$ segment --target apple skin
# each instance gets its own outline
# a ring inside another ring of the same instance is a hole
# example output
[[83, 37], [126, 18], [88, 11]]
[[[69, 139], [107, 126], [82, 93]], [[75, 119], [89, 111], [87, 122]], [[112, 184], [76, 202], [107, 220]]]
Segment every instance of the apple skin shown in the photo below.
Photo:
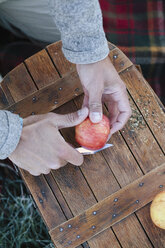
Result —
[[75, 138], [77, 142], [78, 143], [82, 146], [91, 150], [96, 150], [101, 148], [106, 144], [108, 137], [110, 133], [110, 123], [108, 118], [104, 115], [103, 116], [102, 120], [98, 123], [92, 123], [88, 117], [81, 123], [75, 127]]
[[160, 228], [165, 229], [165, 191], [163, 191], [158, 194], [157, 194], [152, 203], [150, 207], [150, 215], [152, 220], [154, 224]]

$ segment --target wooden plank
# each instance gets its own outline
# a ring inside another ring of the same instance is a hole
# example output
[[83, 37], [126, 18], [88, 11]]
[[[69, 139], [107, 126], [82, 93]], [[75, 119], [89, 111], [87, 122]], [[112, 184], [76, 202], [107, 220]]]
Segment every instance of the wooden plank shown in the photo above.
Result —
[[[127, 146], [121, 136], [118, 136], [121, 138], [118, 139], [114, 137], [114, 147], [106, 150], [110, 152], [110, 158], [105, 161], [101, 155], [101, 153], [96, 154], [93, 156], [85, 156], [84, 163], [80, 168], [95, 196], [97, 200], [101, 200], [120, 189], [120, 188], [110, 169], [108, 167], [106, 161], [109, 163], [109, 159], [110, 160], [115, 167], [120, 167], [119, 173], [119, 177], [123, 176], [128, 177], [132, 172], [132, 180], [136, 179], [136, 175], [140, 176], [142, 174]], [[133, 231], [133, 227], [136, 226], [134, 235], [130, 241], [126, 236], [125, 239], [127, 240], [127, 244], [132, 243], [137, 240], [139, 246], [144, 244], [151, 247], [149, 242], [144, 232], [135, 216], [131, 218], [131, 221], [127, 220], [129, 226]], [[103, 246], [108, 247], [110, 242], [109, 235], [114, 236], [112, 230], [108, 229], [98, 236], [100, 237], [96, 236], [88, 241], [94, 248], [95, 246], [96, 240]], [[62, 130], [62, 134], [64, 135], [66, 141], [70, 143], [75, 146], [77, 146], [74, 137], [74, 128], [70, 128]], [[58, 113], [62, 113], [62, 114], [72, 112], [76, 110], [74, 105], [70, 102], [64, 105], [61, 112], [57, 109]], [[80, 96], [75, 101], [79, 109], [82, 101], [82, 98], [80, 102]], [[141, 232], [141, 238], [139, 241], [139, 236], [136, 235], [136, 229], [138, 229], [137, 233]], [[101, 182], [101, 186], [96, 182]], [[80, 205], [79, 201], [76, 206]]]
[[49, 230], [51, 230], [56, 225], [63, 223], [66, 219], [57, 201], [48, 185], [46, 181], [42, 175], [40, 176], [35, 177], [33, 176], [29, 173], [22, 169], [20, 169], [21, 174], [24, 180], [34, 199], [46, 224]]
[[[144, 117], [144, 119], [134, 103], [130, 100], [133, 112], [132, 116], [122, 131], [122, 134], [128, 145], [135, 157], [138, 162], [144, 173], [146, 173], [159, 165], [165, 161], [165, 157], [163, 153], [153, 136], [150, 132], [147, 125], [148, 120]], [[137, 213], [137, 216], [145, 229], [149, 237], [153, 244], [156, 244], [155, 240], [159, 239], [159, 247], [165, 247], [165, 236], [163, 230], [156, 227], [153, 229], [153, 225], [150, 217], [148, 213], [147, 215], [148, 208], [147, 206], [143, 208], [143, 213], [140, 209]], [[154, 117], [154, 120], [159, 121], [159, 113], [162, 112], [161, 105], [158, 101], [157, 103], [159, 107], [157, 116]], [[146, 107], [146, 114], [150, 107], [145, 104], [146, 100], [144, 96], [144, 100], [145, 107], [142, 103], [140, 110]], [[139, 99], [139, 95], [134, 95], [134, 101], [138, 106]], [[134, 75], [134, 85], [139, 85]], [[141, 84], [142, 91], [145, 91], [146, 86]], [[146, 98], [150, 98], [149, 95], [150, 94], [152, 98], [152, 92], [146, 94]], [[162, 135], [158, 128], [159, 136]], [[124, 80], [131, 80], [129, 77]], [[129, 72], [131, 75], [131, 67]], [[151, 109], [153, 106], [151, 103]], [[160, 119], [162, 118], [164, 117], [160, 117]], [[161, 239], [158, 238], [161, 237]], [[144, 215], [145, 212], [145, 217]]]
[[[63, 212], [66, 217], [66, 219], [69, 219], [73, 217], [73, 215], [68, 205], [57, 184], [53, 177], [52, 173], [48, 173], [50, 174], [45, 175], [46, 180], [54, 194], [56, 198], [57, 200], [58, 198], [58, 203], [60, 204], [60, 208], [61, 207]], [[87, 243], [83, 243], [82, 245], [77, 247], [78, 248], [82, 248], [82, 247], [86, 248], [90, 248], [89, 247]]]
[[[75, 216], [83, 211], [83, 210], [97, 202], [93, 198], [93, 203], [90, 204], [89, 199], [83, 199], [83, 195], [88, 191], [84, 185], [84, 178], [78, 168], [75, 168], [80, 172], [73, 173], [68, 169], [66, 173], [66, 166], [60, 174], [60, 179], [57, 171], [53, 173], [54, 177], [58, 184], [64, 196], [74, 215]], [[104, 178], [104, 184], [102, 181], [102, 186], [106, 186], [103, 189], [106, 188], [106, 192], [110, 194], [110, 192], [114, 192], [120, 188], [117, 183], [113, 177], [108, 167], [106, 162], [104, 160], [101, 155], [97, 154], [95, 158], [91, 158], [85, 157], [85, 161], [88, 160], [92, 162], [88, 165], [86, 161], [81, 167], [81, 169], [83, 172], [83, 167], [86, 165], [88, 169], [88, 174], [91, 175], [92, 181], [89, 188], [96, 186], [96, 182], [102, 178]], [[97, 237], [96, 235], [92, 240], [87, 241], [91, 248], [93, 248], [101, 246], [108, 247], [110, 240], [113, 247], [120, 247], [118, 242], [116, 238], [111, 229], [108, 229]], [[66, 128], [61, 131], [66, 141], [70, 143], [76, 147], [76, 144], [74, 137], [74, 128]], [[64, 114], [70, 112], [76, 111], [75, 105], [71, 102], [66, 103], [68, 104], [63, 105], [61, 109], [59, 108], [54, 112]], [[79, 187], [81, 188], [81, 192], [79, 192]], [[89, 165], [91, 170], [89, 172]], [[99, 169], [101, 165], [101, 170]], [[69, 178], [67, 177], [69, 173]], [[69, 184], [69, 189], [67, 188]], [[100, 191], [102, 188], [100, 186]], [[78, 186], [77, 184], [78, 179]]]
[[[133, 153], [135, 157], [143, 172], [143, 173], [147, 173], [148, 172], [154, 168], [165, 162], [165, 158], [164, 155], [147, 125], [146, 121], [145, 120], [134, 103], [130, 97], [130, 103], [132, 111], [132, 115], [125, 126], [121, 131], [122, 135], [126, 141], [130, 149]], [[125, 185], [121, 183], [122, 187], [123, 186]], [[136, 103], [136, 98], [135, 101]]]
[[131, 61], [128, 59], [124, 53], [122, 53], [122, 51], [117, 48], [113, 49], [111, 52], [110, 50], [109, 57], [110, 59], [118, 73], [119, 73], [126, 70], [129, 67], [133, 65]]
[[103, 232], [98, 234], [94, 237], [89, 240], [88, 243], [90, 243], [90, 247], [97, 248], [112, 248], [110, 247], [115, 248], [121, 248], [121, 246], [117, 239], [116, 238], [116, 237], [112, 231], [111, 229], [107, 229], [107, 230]]
[[6, 95], [10, 97], [9, 98], [13, 97], [14, 102], [20, 101], [29, 95], [37, 91], [37, 89], [35, 85], [27, 71], [23, 63], [22, 63], [19, 65], [5, 76], [1, 84], [1, 86], [4, 92], [8, 94]]
[[[27, 187], [30, 191], [41, 215], [43, 217], [44, 221], [48, 228], [48, 230], [52, 229], [55, 225], [60, 225], [58, 224], [62, 223], [67, 220], [61, 208], [61, 207], [52, 192], [52, 191], [48, 185], [48, 184], [43, 175], [35, 177], [29, 174], [29, 173], [22, 169], [20, 169], [21, 174]], [[77, 248], [83, 248], [82, 246], [78, 246]]]
[[[155, 168], [162, 163], [165, 162], [165, 158], [163, 153], [154, 138], [149, 132], [150, 132], [143, 117], [135, 105], [131, 99], [130, 103], [131, 102], [133, 114], [132, 116], [122, 131], [122, 135], [123, 135], [129, 147], [133, 153], [136, 159], [140, 165], [144, 173], [146, 173], [152, 169]], [[165, 245], [165, 238], [164, 231], [156, 227], [153, 230], [153, 225], [150, 217], [147, 211], [148, 211], [148, 207], [146, 205], [146, 209], [144, 206], [142, 213], [140, 209], [137, 213], [137, 215], [139, 219], [146, 231], [150, 239], [154, 245], [156, 245], [156, 241], [155, 240], [159, 239], [159, 247], [164, 247]], [[138, 99], [134, 99], [136, 103]], [[123, 229], [125, 223], [123, 221]], [[115, 232], [117, 232], [117, 230], [115, 230], [115, 225], [114, 228]], [[124, 241], [124, 236], [123, 238], [123, 243]], [[159, 116], [156, 117], [159, 119]], [[136, 84], [135, 80], [134, 83]], [[158, 238], [161, 237], [161, 239]], [[121, 234], [120, 237], [121, 239]]]
[[9, 103], [0, 85], [0, 109], [4, 109], [8, 107], [9, 105]]
[[62, 194], [52, 174], [53, 173], [50, 173], [44, 176], [46, 178], [47, 182], [52, 190], [54, 194], [58, 200], [58, 202], [59, 202], [62, 209], [67, 219], [69, 219], [73, 217], [73, 215], [68, 205], [65, 200], [65, 199]]
[[153, 244], [155, 248], [157, 247], [161, 248], [165, 248], [165, 230], [159, 228], [155, 225], [153, 223], [150, 216], [150, 204], [147, 205], [136, 212], [137, 215], [141, 223], [146, 231], [148, 235], [152, 241]]
[[75, 64], [71, 63], [65, 58], [63, 53], [62, 50], [62, 42], [60, 41], [53, 44], [47, 46], [47, 49], [48, 53], [53, 61], [57, 69], [60, 74], [60, 75], [64, 77], [65, 75], [66, 74], [76, 69]]
[[[133, 157], [132, 154], [128, 148], [122, 137], [118, 132], [112, 136], [110, 141], [114, 146], [101, 152], [103, 155], [113, 172], [120, 185], [122, 187], [130, 183], [134, 180], [143, 175], [142, 172]], [[123, 226], [117, 224], [112, 227], [113, 231], [116, 233], [122, 247], [135, 246], [135, 243], [139, 245], [136, 247], [141, 247], [145, 244], [146, 247], [151, 247], [150, 243], [141, 226], [138, 220], [135, 215], [127, 217], [125, 225], [126, 224], [130, 231], [135, 234], [132, 236], [127, 236], [127, 229]], [[106, 179], [106, 177], [102, 177], [102, 179], [95, 177], [95, 182], [93, 183], [91, 179], [91, 175], [88, 171], [93, 161], [89, 162], [87, 167], [86, 165], [86, 174], [84, 171], [84, 164], [81, 168], [89, 184], [96, 196], [98, 200], [101, 200], [113, 193], [112, 189], [115, 187], [108, 187], [108, 191], [104, 186], [104, 182]], [[82, 101], [79, 96], [79, 98], [74, 100], [78, 108], [80, 108]], [[96, 181], [102, 181], [101, 187], [97, 187]], [[111, 185], [111, 182], [108, 180], [107, 184]], [[108, 114], [106, 110], [104, 109], [104, 113]], [[141, 238], [139, 240], [139, 233]], [[116, 188], [116, 192], [117, 190], [120, 188]], [[98, 170], [98, 174], [100, 173]], [[104, 231], [105, 232], [108, 230]]]
[[137, 105], [145, 119], [152, 131], [159, 144], [165, 153], [165, 112], [164, 108], [161, 108], [161, 107], [157, 101], [155, 94], [151, 88], [140, 73], [138, 71], [135, 67], [131, 67], [129, 70], [123, 73], [120, 73], [121, 79], [125, 82], [130, 93], [135, 100]]
[[[105, 233], [106, 232], [102, 233], [99, 237], [96, 237], [88, 242], [91, 248], [99, 247], [100, 246], [109, 247], [109, 239], [111, 239], [111, 243], [113, 246], [114, 247], [119, 247], [119, 244], [116, 238], [111, 229], [110, 229]], [[66, 197], [68, 197], [68, 193], [66, 196], [65, 193], [65, 186], [63, 189], [64, 192], [62, 193], [64, 194], [67, 201], [69, 201], [69, 206], [70, 206], [73, 213], [75, 215], [78, 208], [78, 213], [82, 212], [81, 211], [80, 206], [82, 204], [83, 207], [82, 209], [83, 209], [90, 205], [90, 201], [88, 199], [88, 203], [84, 206], [84, 202], [83, 205], [82, 203], [83, 199], [82, 195], [80, 200], [79, 197], [77, 200], [77, 196], [76, 199], [76, 203], [75, 201], [74, 203], [75, 199], [74, 195], [76, 194], [75, 189], [76, 188], [71, 188], [69, 192], [70, 192], [69, 199], [67, 198]], [[62, 67], [58, 60], [56, 61], [54, 60], [56, 67], [58, 67], [58, 70], [61, 76], [63, 77], [68, 69], [68, 64], [65, 59], [64, 61], [63, 59]], [[63, 109], [65, 109], [65, 111], [68, 111], [68, 103], [67, 105], [67, 109], [66, 106], [63, 106]], [[77, 177], [73, 178], [72, 177], [72, 181], [77, 180]], [[65, 181], [66, 185], [68, 183], [67, 182], [69, 183], [70, 186], [70, 180], [68, 181], [66, 182], [66, 178]], [[86, 188], [84, 186], [84, 192], [86, 192]], [[69, 133], [72, 136], [71, 130]], [[71, 109], [69, 109], [69, 112], [71, 112]], [[84, 181], [84, 179], [82, 176], [82, 180]], [[93, 200], [93, 202], [96, 202], [96, 200]], [[60, 181], [59, 179], [59, 183], [60, 185]], [[80, 169], [78, 168], [77, 168], [78, 170]], [[82, 175], [81, 172], [80, 175]], [[78, 179], [80, 179], [79, 176]], [[66, 61], [66, 66], [65, 64]], [[61, 189], [61, 184], [60, 187]], [[58, 50], [56, 51], [58, 52]], [[56, 54], [58, 55], [58, 53]], [[81, 202], [81, 204], [79, 203]], [[77, 191], [77, 188], [76, 189]], [[67, 190], [68, 192], [68, 189]]]
[[60, 77], [51, 60], [46, 51], [47, 50], [41, 50], [41, 51], [37, 53], [24, 61], [34, 81], [38, 88], [38, 89], [42, 89], [44, 87], [56, 82]]
[[[57, 171], [53, 171], [53, 174], [56, 181], [71, 210], [74, 215], [75, 216], [92, 206], [96, 203], [96, 201], [88, 185], [80, 171], [78, 167], [70, 166], [72, 165], [68, 165], [64, 168], [62, 168]], [[102, 235], [101, 234], [103, 241], [101, 242], [101, 237], [99, 243], [100, 243], [105, 242], [103, 243], [109, 244], [109, 238], [113, 237], [112, 238], [117, 248], [117, 241], [111, 230], [109, 229], [107, 233]], [[97, 244], [97, 240], [94, 240], [90, 241], [89, 239], [88, 243], [91, 248], [95, 248], [95, 245]]]
[[[136, 236], [140, 238], [139, 239], [141, 239], [141, 226], [140, 222], [134, 220], [134, 215], [130, 215], [128, 219], [128, 217], [123, 219], [119, 222], [113, 226], [113, 230], [114, 230], [117, 237], [119, 237], [120, 243], [122, 244], [122, 248], [132, 248], [130, 247], [139, 248], [144, 247], [148, 248], [149, 247], [153, 247], [150, 243], [149, 246], [145, 240], [145, 243], [141, 242], [142, 244], [141, 246], [139, 241], [137, 238], [133, 239], [135, 232], [136, 234]], [[128, 243], [127, 239], [131, 241]], [[145, 238], [143, 237], [142, 237], [143, 239]], [[157, 247], [156, 245], [155, 248]]]
[[58, 107], [82, 93], [82, 87], [81, 87], [79, 78], [76, 72], [74, 71], [64, 77], [65, 78], [61, 78], [51, 85], [48, 86], [34, 93], [15, 104], [6, 109], [12, 111], [15, 113], [19, 113], [21, 117], [26, 117], [32, 114], [43, 114], [53, 110]]
[[[91, 237], [104, 230], [112, 225], [117, 222], [118, 222], [137, 210], [141, 208], [151, 201], [152, 201], [156, 194], [162, 191], [162, 187], [159, 185], [164, 185], [165, 179], [165, 163], [160, 166], [125, 187], [103, 200], [93, 206], [89, 209], [59, 226], [49, 232], [55, 243], [58, 248], [62, 248], [69, 247], [73, 248], [78, 245], [87, 240]], [[70, 224], [72, 228], [67, 229]], [[73, 242], [69, 245], [68, 243], [69, 241]], [[115, 199], [119, 199], [116, 203]], [[147, 189], [150, 188], [150, 190]]]

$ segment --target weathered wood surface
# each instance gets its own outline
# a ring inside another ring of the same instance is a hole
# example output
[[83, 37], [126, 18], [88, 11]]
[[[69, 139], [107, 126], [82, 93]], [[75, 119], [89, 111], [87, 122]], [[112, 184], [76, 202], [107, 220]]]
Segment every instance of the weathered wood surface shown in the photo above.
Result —
[[36, 91], [37, 91], [37, 89], [34, 83], [24, 65], [22, 63], [19, 65], [8, 74], [6, 75], [1, 84], [2, 90], [3, 88], [5, 93], [6, 92], [8, 98], [9, 96], [9, 102], [11, 99], [11, 103], [20, 101], [20, 100], [24, 99], [27, 95], [31, 94]]
[[155, 94], [149, 85], [145, 80], [140, 72], [134, 67], [131, 68], [123, 74], [123, 71], [120, 75], [126, 84], [129, 91], [132, 97], [132, 98], [136, 100], [136, 104], [140, 110], [150, 128], [159, 144], [164, 153], [165, 151], [165, 109], [162, 104], [161, 107], [155, 96]]
[[78, 95], [82, 93], [82, 88], [80, 84], [80, 81], [76, 72], [72, 70], [71, 74], [66, 75], [66, 76], [67, 77], [58, 79], [56, 82], [37, 91], [32, 94], [28, 95], [25, 99], [23, 99], [16, 104], [12, 105], [6, 109], [11, 111], [14, 113], [19, 113], [21, 117], [25, 118], [26, 117], [32, 114], [43, 114], [53, 110], [59, 106], [63, 104], [72, 99]]
[[[58, 248], [69, 247], [73, 248], [92, 237], [106, 229], [115, 223], [125, 218], [132, 213], [144, 206], [148, 203], [152, 201], [156, 194], [162, 191], [162, 186], [164, 186], [165, 180], [165, 163], [160, 166], [123, 188], [93, 206], [79, 215], [60, 225], [54, 229], [50, 231], [50, 233], [55, 243]], [[150, 189], [147, 188], [150, 187]]]
[[[109, 153], [109, 159], [106, 158], [106, 156], [102, 157], [103, 153], [96, 154], [94, 160], [93, 156], [85, 157], [84, 163], [81, 167], [81, 170], [87, 181], [95, 196], [97, 201], [101, 200], [120, 189], [120, 185], [117, 181], [115, 177], [120, 178], [122, 173], [124, 179], [124, 173], [126, 173], [126, 178], [135, 179], [137, 174], [140, 178], [141, 172], [126, 144], [120, 135], [116, 134], [113, 136], [113, 140], [111, 140], [114, 145], [111, 149], [106, 149]], [[132, 216], [127, 218], [127, 225], [129, 226], [130, 230], [134, 230], [134, 235], [129, 239], [125, 235], [125, 242], [127, 245], [137, 243], [139, 247], [144, 244], [150, 248], [150, 244], [145, 234], [136, 217]], [[74, 133], [70, 130], [64, 129], [62, 132], [67, 141], [70, 142], [76, 146], [74, 137]], [[75, 111], [76, 109], [70, 101], [69, 103], [65, 104], [64, 108], [61, 113], [65, 110], [66, 113], [70, 111]], [[99, 236], [100, 244], [102, 240], [103, 244], [105, 244], [105, 237], [109, 237], [107, 232], [110, 232], [110, 229], [103, 231]], [[114, 168], [119, 168], [120, 172], [119, 175], [112, 173], [110, 165], [113, 164]], [[74, 100], [78, 108], [81, 106], [82, 99], [80, 97]], [[80, 201], [77, 201], [77, 206], [73, 206], [72, 201], [69, 202], [73, 208], [80, 206]], [[97, 235], [88, 242], [95, 242]], [[123, 232], [123, 228], [119, 228], [118, 232]], [[109, 244], [109, 238], [106, 244], [107, 248]], [[76, 180], [70, 177], [69, 184], [71, 180]], [[139, 239], [139, 234], [140, 232], [141, 239]], [[62, 176], [60, 181], [64, 181], [63, 180]], [[101, 182], [101, 186], [97, 182]], [[67, 194], [66, 197], [67, 200]], [[120, 235], [119, 238], [120, 241]]]
[[56, 82], [60, 77], [57, 71], [54, 67], [50, 58], [45, 50], [42, 50], [36, 54], [25, 60], [25, 63], [38, 89], [41, 89], [52, 84]]
[[[86, 209], [90, 207], [97, 202], [93, 193], [88, 185], [90, 183], [85, 180], [84, 176], [79, 168], [71, 166], [71, 168], [67, 168], [52, 172], [56, 181], [58, 184], [74, 216], [80, 213]], [[111, 229], [110, 229], [105, 232], [101, 233], [98, 238], [97, 236], [92, 239], [88, 241], [88, 245], [92, 248], [99, 247], [109, 247], [109, 239], [111, 239], [111, 244], [114, 248], [119, 246], [117, 239]], [[66, 113], [76, 111], [76, 106], [72, 101], [66, 104], [57, 110], [56, 113]], [[61, 131], [67, 142], [74, 144], [74, 136], [72, 130], [74, 131], [74, 127], [70, 129], [65, 129]], [[64, 77], [66, 74], [68, 63], [64, 58], [63, 61], [63, 67], [58, 66], [58, 71], [61, 77]], [[61, 57], [57, 54], [60, 52], [56, 49], [56, 54], [58, 58]], [[107, 181], [111, 178], [107, 176]], [[66, 62], [66, 67], [64, 66]], [[105, 179], [105, 173], [104, 176]]]
[[[93, 156], [86, 156], [84, 163], [80, 168], [68, 165], [48, 175], [39, 177], [34, 177], [21, 170], [22, 175], [33, 196], [34, 199], [49, 230], [78, 215], [90, 208], [98, 202], [124, 187], [165, 162], [164, 152], [165, 130], [164, 125], [165, 121], [164, 108], [158, 99], [142, 76], [123, 53], [113, 45], [109, 44], [110, 50], [109, 56], [128, 88], [133, 114], [129, 121], [122, 131], [112, 136], [111, 141], [115, 146]], [[9, 110], [19, 114], [23, 117], [33, 114], [45, 113], [54, 110], [58, 113], [62, 113], [74, 111], [81, 107], [82, 97], [75, 98], [75, 100], [67, 102], [83, 92], [75, 69], [75, 65], [68, 62], [64, 57], [61, 50], [61, 42], [49, 46], [27, 60], [8, 74], [1, 83], [0, 90], [0, 108]], [[88, 242], [83, 244], [83, 247], [100, 248], [114, 248], [122, 247], [124, 248], [135, 247], [139, 248], [144, 247], [165, 247], [165, 232], [152, 224], [149, 214], [149, 205], [146, 206], [109, 228], [93, 237]], [[61, 130], [66, 140], [76, 146], [74, 139], [74, 128]], [[42, 196], [43, 188], [47, 188]]]

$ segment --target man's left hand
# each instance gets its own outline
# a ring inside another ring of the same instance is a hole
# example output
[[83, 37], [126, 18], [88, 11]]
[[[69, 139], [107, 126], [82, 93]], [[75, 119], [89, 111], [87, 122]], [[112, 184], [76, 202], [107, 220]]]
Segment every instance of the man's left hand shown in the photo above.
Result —
[[99, 122], [102, 118], [102, 103], [106, 102], [107, 104], [110, 116], [111, 134], [112, 134], [121, 129], [122, 129], [131, 115], [131, 110], [127, 94], [126, 87], [124, 83], [119, 76], [116, 70], [108, 57], [103, 60], [95, 63], [89, 64], [77, 64], [76, 66], [83, 88], [84, 92], [84, 96], [83, 107], [86, 106], [89, 108], [89, 114], [90, 120], [94, 123]]

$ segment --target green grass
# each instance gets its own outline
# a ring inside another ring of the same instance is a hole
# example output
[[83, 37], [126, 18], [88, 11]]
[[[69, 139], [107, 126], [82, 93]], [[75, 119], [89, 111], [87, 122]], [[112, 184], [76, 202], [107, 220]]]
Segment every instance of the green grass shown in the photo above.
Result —
[[[13, 173], [12, 169], [10, 172], [10, 177], [6, 177], [4, 181], [4, 174], [0, 175], [0, 181], [3, 181], [3, 187], [2, 191], [0, 195], [0, 248], [36, 248], [40, 247], [47, 248], [52, 248], [54, 247], [50, 239], [47, 229], [40, 216], [38, 212], [35, 208], [32, 200], [28, 194], [22, 180], [17, 176], [15, 175], [10, 178]], [[1, 164], [0, 166], [0, 170], [3, 171]]]

